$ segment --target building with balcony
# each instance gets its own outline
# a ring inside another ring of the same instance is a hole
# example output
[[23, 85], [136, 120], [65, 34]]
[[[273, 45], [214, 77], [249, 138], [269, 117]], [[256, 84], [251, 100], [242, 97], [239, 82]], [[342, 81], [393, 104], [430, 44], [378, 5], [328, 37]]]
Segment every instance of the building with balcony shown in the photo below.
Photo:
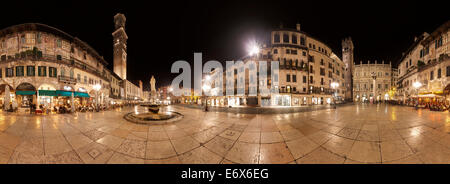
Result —
[[450, 100], [448, 97], [450, 88], [450, 67], [449, 34], [450, 20], [435, 29], [431, 34], [425, 33], [415, 38], [413, 43], [407, 51], [403, 53], [398, 66], [398, 70], [397, 95], [398, 99], [405, 103], [415, 97], [423, 98], [425, 100]]
[[142, 81], [131, 82], [126, 79], [126, 41], [128, 37], [125, 32], [125, 16], [119, 13], [114, 17], [115, 29], [112, 35], [114, 40], [114, 73], [107, 69], [108, 62], [85, 42], [58, 29], [47, 25], [36, 23], [29, 23], [11, 26], [0, 31], [0, 104], [4, 107], [8, 107], [14, 104], [26, 109], [32, 104], [45, 108], [52, 109], [56, 106], [66, 105], [75, 108], [79, 106], [91, 105], [92, 103], [107, 105], [115, 103], [120, 103], [124, 100], [131, 101], [143, 100]]
[[[300, 30], [300, 24], [296, 24], [296, 29], [284, 28], [281, 26], [270, 33], [270, 43], [264, 45], [256, 55], [243, 57], [243, 62], [247, 64], [250, 61], [255, 61], [256, 66], [251, 66], [245, 69], [245, 77], [239, 77], [237, 73], [238, 68], [233, 68], [234, 74], [228, 74], [234, 76], [234, 79], [226, 79], [227, 71], [223, 73], [223, 94], [219, 94], [218, 97], [208, 97], [208, 104], [220, 106], [295, 106], [319, 104], [328, 104], [332, 103], [335, 94], [338, 100], [343, 100], [346, 92], [345, 81], [345, 73], [347, 69], [347, 65], [336, 55], [333, 52], [329, 46], [315, 38]], [[267, 68], [268, 75], [266, 80], [258, 79], [249, 75], [249, 68], [259, 68], [259, 63], [256, 61], [268, 61]], [[261, 87], [273, 88], [279, 92], [278, 94], [273, 94], [266, 96], [262, 95], [257, 89]], [[278, 75], [270, 73], [271, 68], [270, 61], [279, 61], [279, 71]], [[226, 89], [230, 84], [234, 84], [235, 95], [226, 96]], [[337, 89], [333, 89], [331, 85], [334, 81], [340, 85]], [[249, 90], [257, 90], [257, 96], [249, 95]], [[245, 91], [244, 95], [236, 95], [238, 90]], [[278, 83], [272, 83], [272, 78], [278, 79]]]
[[[0, 30], [0, 71], [1, 105], [7, 105], [11, 102], [5, 102], [5, 90], [9, 90], [11, 95], [8, 99], [17, 103], [19, 107], [27, 107], [32, 104], [50, 107], [57, 105], [63, 105], [69, 103], [76, 106], [91, 103], [97, 99], [101, 102], [109, 100], [111, 72], [106, 68], [107, 62], [91, 47], [86, 43], [56, 28], [47, 25], [35, 23], [28, 23], [13, 26]], [[97, 84], [101, 86], [98, 94], [92, 87]]]

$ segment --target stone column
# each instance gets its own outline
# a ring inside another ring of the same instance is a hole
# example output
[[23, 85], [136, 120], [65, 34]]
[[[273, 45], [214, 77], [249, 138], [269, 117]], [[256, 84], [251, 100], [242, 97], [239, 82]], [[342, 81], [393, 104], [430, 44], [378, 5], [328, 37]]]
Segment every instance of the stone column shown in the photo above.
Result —
[[261, 102], [262, 103], [261, 95], [259, 93], [257, 97], [258, 102], [256, 103], [258, 103], [257, 106], [262, 106]]
[[376, 99], [376, 79], [374, 79], [373, 82], [373, 96], [374, 94], [373, 99], [374, 99], [373, 103], [375, 103]]
[[72, 91], [71, 96], [71, 112], [75, 112], [74, 101], [74, 91]]
[[5, 90], [4, 105], [4, 110], [9, 110], [10, 104], [10, 92], [9, 87], [6, 83]]
[[37, 90], [36, 95], [36, 108], [37, 110], [40, 109], [39, 104], [39, 90]]

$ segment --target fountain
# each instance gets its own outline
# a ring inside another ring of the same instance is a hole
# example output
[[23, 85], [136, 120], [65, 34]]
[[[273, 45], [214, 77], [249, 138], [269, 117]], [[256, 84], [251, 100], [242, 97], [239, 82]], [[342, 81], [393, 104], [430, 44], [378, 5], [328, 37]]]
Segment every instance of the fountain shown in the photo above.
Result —
[[160, 111], [160, 105], [150, 104], [143, 104], [136, 106], [134, 112], [127, 113], [124, 117], [124, 119], [125, 119], [132, 122], [142, 124], [164, 124], [169, 122], [173, 122], [179, 120], [183, 118], [183, 115], [177, 112], [166, 110]]
[[161, 110], [161, 105], [156, 104], [157, 100], [157, 96], [155, 86], [156, 81], [153, 76], [150, 81], [151, 89], [151, 95], [150, 102], [136, 106], [134, 112], [127, 113], [123, 118], [127, 120], [135, 123], [144, 124], [162, 124], [179, 120], [183, 118], [183, 115], [177, 112], [172, 111], [167, 107]]

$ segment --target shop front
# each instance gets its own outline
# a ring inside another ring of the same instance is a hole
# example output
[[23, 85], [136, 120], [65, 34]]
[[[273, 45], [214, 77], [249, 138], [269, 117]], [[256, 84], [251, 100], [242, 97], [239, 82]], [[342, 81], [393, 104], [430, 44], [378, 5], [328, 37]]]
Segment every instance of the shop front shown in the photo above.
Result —
[[32, 84], [28, 83], [22, 83], [16, 87], [15, 93], [18, 106], [18, 108], [24, 109], [25, 111], [30, 109], [29, 108], [34, 104], [36, 104], [37, 99], [36, 98], [36, 89]]
[[[38, 90], [39, 102], [39, 108], [43, 109], [44, 111], [48, 109], [51, 111], [55, 111], [60, 108], [64, 107], [71, 110], [72, 106], [77, 109], [78, 107], [86, 105], [86, 102], [89, 97], [88, 93], [74, 91], [54, 90]], [[73, 102], [72, 104], [72, 100], [73, 98]]]
[[313, 96], [312, 99], [312, 104], [315, 105], [319, 104], [318, 98]]
[[50, 111], [53, 107], [53, 103], [54, 105], [57, 96], [56, 94], [56, 90], [38, 90], [38, 104], [39, 102], [38, 108], [39, 108], [45, 111], [46, 109], [50, 109]]
[[291, 106], [291, 95], [273, 95], [272, 98], [272, 106]]
[[38, 101], [38, 108], [43, 109], [50, 109], [53, 107], [54, 99], [56, 96], [56, 90], [54, 86], [47, 84], [41, 84], [43, 85], [39, 86], [37, 93]]
[[228, 102], [228, 106], [239, 106], [240, 102], [239, 97], [227, 97]]

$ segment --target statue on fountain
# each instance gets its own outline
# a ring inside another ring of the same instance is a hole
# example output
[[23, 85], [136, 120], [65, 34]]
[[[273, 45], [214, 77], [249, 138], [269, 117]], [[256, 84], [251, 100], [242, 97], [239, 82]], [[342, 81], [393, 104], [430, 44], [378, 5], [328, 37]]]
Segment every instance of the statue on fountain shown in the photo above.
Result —
[[152, 76], [150, 80], [150, 90], [151, 88], [150, 97], [150, 105], [148, 106], [148, 110], [153, 113], [158, 113], [160, 107], [159, 106], [157, 103], [157, 98], [156, 85], [156, 81], [153, 75]]
[[153, 75], [152, 76], [150, 80], [150, 90], [151, 88], [150, 95], [150, 101], [152, 104], [156, 104], [157, 100], [156, 84], [156, 81]]

